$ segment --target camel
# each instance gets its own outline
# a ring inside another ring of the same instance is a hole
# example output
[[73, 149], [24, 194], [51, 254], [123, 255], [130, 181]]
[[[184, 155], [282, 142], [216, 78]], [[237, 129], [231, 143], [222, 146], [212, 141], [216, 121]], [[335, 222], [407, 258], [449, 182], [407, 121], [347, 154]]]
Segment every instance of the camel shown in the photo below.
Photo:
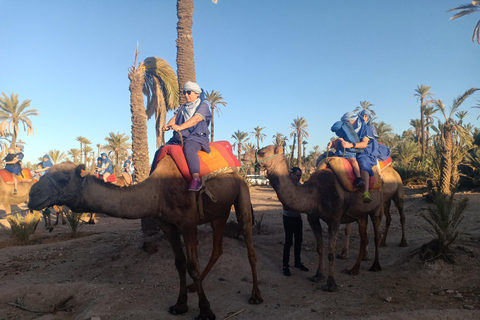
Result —
[[358, 221], [361, 239], [360, 252], [354, 267], [348, 273], [357, 275], [367, 242], [366, 228], [369, 215], [374, 225], [376, 251], [374, 262], [369, 271], [380, 271], [381, 267], [378, 260], [379, 239], [379, 226], [381, 219], [383, 206], [382, 195], [380, 191], [371, 191], [373, 202], [366, 204], [362, 202], [362, 191], [352, 193], [345, 191], [338, 180], [330, 169], [316, 171], [302, 187], [295, 186], [289, 177], [288, 170], [282, 147], [271, 145], [257, 151], [256, 156], [253, 150], [246, 153], [244, 159], [255, 163], [265, 170], [272, 186], [275, 190], [280, 201], [294, 210], [306, 213], [308, 221], [314, 233], [317, 244], [317, 251], [319, 258], [316, 274], [310, 279], [318, 283], [326, 278], [323, 274], [323, 246], [322, 229], [320, 223], [320, 218], [328, 224], [329, 250], [328, 254], [329, 266], [329, 272], [326, 285], [321, 289], [332, 292], [338, 290], [334, 275], [334, 264], [336, 244], [339, 225]]
[[[188, 185], [171, 157], [166, 155], [158, 164], [151, 176], [142, 182], [127, 188], [105, 183], [100, 179], [84, 173], [84, 165], [77, 166], [68, 162], [52, 166], [49, 172], [32, 188], [28, 205], [30, 209], [42, 208], [54, 205], [66, 205], [75, 212], [97, 212], [124, 219], [136, 219], [152, 217], [159, 223], [166, 239], [170, 242], [175, 258], [175, 264], [180, 279], [179, 294], [176, 303], [168, 309], [171, 314], [182, 314], [188, 311], [186, 272], [192, 277], [197, 293], [200, 312], [199, 319], [216, 319], [203, 289], [202, 281], [221, 255], [223, 235], [232, 204], [234, 205], [238, 222], [242, 229], [252, 273], [253, 287], [249, 303], [258, 304], [263, 302], [257, 281], [256, 266], [256, 256], [252, 239], [252, 209], [248, 186], [237, 173], [224, 173], [206, 181], [205, 186], [214, 197], [210, 198], [206, 193], [188, 191]], [[201, 275], [197, 253], [197, 225], [211, 222], [214, 231], [212, 255]], [[197, 205], [200, 198], [203, 204], [202, 214], [198, 214]], [[181, 235], [186, 248], [186, 258], [182, 246]]]
[[[404, 187], [400, 176], [396, 170], [391, 166], [386, 166], [381, 172], [384, 182], [382, 192], [384, 203], [384, 214], [386, 219], [384, 231], [379, 245], [382, 247], [386, 246], [386, 241], [391, 221], [390, 207], [392, 199], [399, 212], [402, 234], [401, 240], [399, 246], [404, 247], [408, 246], [405, 235], [405, 225], [404, 202]], [[348, 253], [351, 230], [350, 224], [347, 224], [345, 228], [346, 240], [341, 253], [337, 258], [348, 259]]]
[[22, 182], [19, 181], [17, 189], [18, 191], [16, 195], [13, 195], [14, 185], [12, 184], [8, 184], [0, 177], [0, 201], [4, 207], [6, 214], [11, 214], [11, 205], [17, 205], [27, 201], [29, 197], [29, 193], [32, 186], [35, 182], [34, 180]]

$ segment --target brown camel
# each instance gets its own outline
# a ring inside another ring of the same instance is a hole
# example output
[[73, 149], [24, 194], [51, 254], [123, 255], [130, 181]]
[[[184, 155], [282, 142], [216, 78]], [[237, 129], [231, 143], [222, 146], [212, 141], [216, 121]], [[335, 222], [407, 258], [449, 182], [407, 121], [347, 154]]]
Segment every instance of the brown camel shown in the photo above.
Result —
[[[198, 319], [215, 319], [215, 315], [212, 311], [203, 289], [202, 280], [222, 254], [223, 235], [232, 204], [234, 205], [238, 222], [242, 229], [247, 249], [253, 280], [253, 288], [249, 303], [256, 304], [263, 302], [257, 282], [256, 265], [256, 256], [252, 240], [252, 209], [248, 187], [238, 174], [222, 174], [205, 182], [206, 187], [214, 197], [213, 199], [206, 195], [188, 191], [188, 185], [170, 155], [161, 160], [150, 177], [141, 183], [125, 188], [105, 183], [100, 179], [82, 173], [83, 165], [77, 167], [72, 163], [64, 163], [52, 166], [49, 172], [32, 188], [30, 195], [29, 208], [33, 209], [65, 204], [76, 212], [97, 212], [124, 219], [136, 219], [152, 217], [159, 223], [166, 239], [170, 242], [175, 258], [175, 263], [180, 279], [180, 289], [176, 304], [169, 308], [170, 314], [182, 314], [188, 311], [186, 272], [192, 278], [198, 295], [200, 314]], [[212, 255], [202, 274], [200, 274], [197, 251], [197, 225], [210, 222], [214, 230]], [[197, 213], [197, 196], [202, 198], [203, 214]], [[186, 248], [186, 258], [182, 246], [181, 235]]]
[[255, 156], [255, 151], [250, 151], [245, 154], [245, 160], [257, 163], [265, 170], [272, 186], [275, 190], [280, 201], [289, 207], [297, 211], [306, 213], [308, 220], [316, 239], [319, 258], [317, 271], [312, 280], [318, 282], [324, 280], [323, 269], [323, 246], [322, 229], [320, 223], [320, 218], [328, 224], [329, 251], [328, 255], [329, 265], [329, 272], [326, 286], [322, 288], [326, 291], [338, 291], [334, 276], [334, 264], [336, 244], [339, 225], [358, 221], [361, 240], [360, 253], [354, 266], [348, 273], [357, 275], [367, 242], [367, 217], [371, 217], [374, 227], [376, 248], [375, 259], [369, 271], [380, 271], [381, 269], [378, 259], [378, 251], [380, 239], [379, 234], [379, 227], [383, 208], [381, 191], [371, 191], [373, 202], [366, 204], [362, 202], [362, 191], [352, 193], [345, 191], [331, 169], [325, 169], [315, 172], [307, 182], [301, 187], [295, 186], [289, 177], [288, 170], [282, 147], [270, 145], [262, 149]]
[[[391, 221], [390, 207], [392, 199], [399, 212], [402, 232], [402, 237], [399, 246], [404, 247], [408, 246], [405, 235], [405, 225], [404, 202], [404, 188], [403, 183], [399, 174], [392, 166], [389, 166], [384, 168], [381, 172], [384, 182], [382, 192], [384, 203], [384, 209], [383, 211], [386, 219], [385, 228], [380, 243], [380, 247], [386, 246], [386, 241]], [[342, 259], [348, 258], [348, 253], [351, 230], [350, 224], [347, 224], [345, 228], [346, 240], [342, 252], [338, 257]]]
[[17, 189], [18, 191], [16, 195], [13, 195], [14, 185], [5, 183], [1, 177], [0, 180], [0, 201], [4, 207], [4, 209], [7, 215], [11, 213], [11, 205], [17, 205], [27, 201], [29, 197], [29, 193], [32, 186], [35, 182], [34, 180], [27, 182], [19, 182]]

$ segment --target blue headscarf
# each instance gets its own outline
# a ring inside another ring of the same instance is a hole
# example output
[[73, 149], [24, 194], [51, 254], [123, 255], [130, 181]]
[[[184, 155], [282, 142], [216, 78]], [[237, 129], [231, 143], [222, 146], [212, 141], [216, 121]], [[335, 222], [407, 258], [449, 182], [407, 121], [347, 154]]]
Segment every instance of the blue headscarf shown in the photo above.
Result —
[[[49, 156], [45, 154], [43, 157], [43, 159], [47, 158], [47, 161], [43, 160], [42, 162], [43, 168], [50, 168], [54, 165], [53, 164], [51, 161]], [[44, 171], [46, 174], [49, 170], [49, 169]]]

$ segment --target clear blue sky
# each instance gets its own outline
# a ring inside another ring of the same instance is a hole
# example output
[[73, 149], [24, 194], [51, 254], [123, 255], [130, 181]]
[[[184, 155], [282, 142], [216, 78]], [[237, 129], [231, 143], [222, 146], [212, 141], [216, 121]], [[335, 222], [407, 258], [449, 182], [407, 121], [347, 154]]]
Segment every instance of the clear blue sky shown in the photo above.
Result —
[[[410, 119], [419, 118], [419, 102], [411, 97], [418, 84], [430, 85], [435, 96], [450, 106], [454, 99], [471, 87], [480, 87], [480, 45], [472, 43], [471, 38], [474, 26], [480, 17], [474, 14], [451, 22], [448, 10], [469, 0], [343, 1], [287, 1], [219, 0], [217, 5], [208, 0], [195, 0], [193, 33], [197, 82], [207, 91], [215, 90], [221, 93], [228, 104], [215, 122], [215, 139], [233, 142], [232, 133], [237, 130], [252, 132], [255, 126], [267, 127], [263, 131], [267, 136], [262, 146], [270, 144], [276, 132], [289, 134], [291, 124], [297, 116], [306, 117], [309, 127], [308, 151], [317, 144], [323, 149], [331, 137], [330, 126], [346, 112], [353, 111], [363, 99], [371, 102], [379, 120], [391, 125], [398, 134], [410, 128]], [[1, 21], [0, 26], [0, 92], [19, 93], [19, 100], [32, 99], [31, 108], [37, 109], [41, 116], [31, 118], [35, 132], [34, 136], [21, 132], [20, 139], [26, 141], [25, 160], [34, 162], [51, 148], [63, 151], [80, 146], [75, 137], [84, 136], [94, 144], [104, 144], [109, 132], [131, 134], [131, 121], [128, 70], [133, 64], [135, 48], [139, 42], [140, 60], [153, 56], [164, 58], [176, 71], [176, 0], [140, 1], [74, 1], [0, 0]], [[463, 104], [463, 109], [471, 112], [467, 120], [478, 126], [479, 109], [471, 109], [480, 99], [478, 92]], [[149, 121], [149, 148], [151, 156], [155, 152], [154, 123]]]

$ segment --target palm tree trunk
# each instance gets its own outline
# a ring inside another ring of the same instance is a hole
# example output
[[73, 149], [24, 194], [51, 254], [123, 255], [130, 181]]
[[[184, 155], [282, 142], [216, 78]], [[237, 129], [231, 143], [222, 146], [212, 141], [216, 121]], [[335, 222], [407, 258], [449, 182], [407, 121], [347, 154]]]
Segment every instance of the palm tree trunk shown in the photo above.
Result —
[[441, 140], [441, 151], [440, 174], [440, 184], [439, 189], [442, 194], [449, 195], [451, 194], [451, 187], [452, 165], [452, 135], [453, 129], [452, 125], [446, 123], [442, 131]]
[[212, 114], [211, 123], [211, 142], [215, 141], [214, 140], [214, 109], [215, 108], [211, 107], [211, 116]]
[[[193, 41], [192, 32], [194, 5], [194, 0], [177, 0], [177, 15], [178, 19], [177, 28], [177, 56], [176, 60], [177, 66], [177, 74], [179, 87], [179, 91], [181, 92], [185, 83], [188, 81], [196, 82]], [[180, 105], [186, 102], [184, 94], [180, 94], [179, 97]]]
[[301, 156], [302, 152], [302, 137], [299, 132], [298, 135], [298, 161], [297, 166], [300, 168], [302, 168], [302, 160]]
[[424, 114], [424, 110], [425, 110], [423, 98], [421, 98], [421, 108], [420, 106], [421, 112], [421, 117], [420, 122], [421, 120], [421, 152], [422, 160], [425, 153], [425, 131]]
[[296, 132], [294, 135], [293, 146], [292, 144], [292, 149], [290, 157], [290, 167], [293, 166], [293, 162], [295, 150], [296, 138]]
[[146, 114], [144, 104], [142, 89], [145, 81], [144, 76], [145, 70], [142, 62], [137, 68], [136, 63], [137, 59], [135, 59], [135, 65], [130, 70], [128, 76], [130, 80], [130, 84], [129, 89], [131, 93], [132, 130], [132, 154], [133, 162], [135, 165], [135, 176], [138, 183], [144, 180], [148, 177], [150, 168], [149, 164], [147, 128]]

